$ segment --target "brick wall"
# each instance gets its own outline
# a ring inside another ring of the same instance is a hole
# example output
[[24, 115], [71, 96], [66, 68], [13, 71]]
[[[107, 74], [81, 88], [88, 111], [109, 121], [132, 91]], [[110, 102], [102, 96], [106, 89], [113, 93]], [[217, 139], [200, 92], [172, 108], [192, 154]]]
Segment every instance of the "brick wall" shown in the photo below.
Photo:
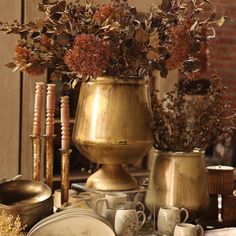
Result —
[[218, 72], [222, 77], [225, 84], [229, 90], [229, 97], [232, 101], [232, 105], [236, 108], [236, 0], [212, 0], [215, 2], [217, 10], [220, 13], [231, 18], [230, 22], [228, 22], [222, 27], [216, 28], [216, 36], [215, 41], [210, 47], [210, 53], [209, 57], [210, 69], [214, 69], [218, 71]]

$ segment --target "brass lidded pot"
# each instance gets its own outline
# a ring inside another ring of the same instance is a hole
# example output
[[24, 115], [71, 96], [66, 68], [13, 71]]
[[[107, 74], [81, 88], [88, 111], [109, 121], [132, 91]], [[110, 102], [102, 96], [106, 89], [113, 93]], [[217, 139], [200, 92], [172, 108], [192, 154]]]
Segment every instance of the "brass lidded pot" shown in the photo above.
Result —
[[99, 77], [82, 83], [80, 92], [75, 125], [74, 127], [73, 140], [78, 148], [90, 161], [103, 164], [102, 168], [90, 177], [86, 183], [86, 187], [102, 190], [125, 190], [137, 188], [137, 183], [131, 176], [122, 166], [124, 164], [130, 164], [135, 162], [146, 155], [154, 143], [152, 129], [150, 128], [151, 116], [151, 112], [148, 85], [147, 81], [143, 79], [123, 79], [115, 77]]
[[190, 219], [195, 219], [204, 214], [208, 207], [209, 203], [209, 198], [207, 188], [205, 165], [203, 152], [198, 151], [189, 153], [175, 152], [177, 153], [169, 152], [158, 152], [153, 163], [149, 179], [149, 185], [145, 200], [146, 205], [153, 214], [155, 210], [157, 214], [160, 207], [174, 206], [180, 208], [184, 207], [189, 211]]
[[21, 220], [22, 226], [27, 226], [27, 230], [31, 227], [36, 223], [42, 219], [52, 214], [53, 212], [53, 205], [52, 194], [51, 190], [47, 185], [43, 183], [38, 181], [28, 180], [17, 180], [13, 181], [7, 182], [0, 185], [0, 210], [15, 217], [19, 216]]

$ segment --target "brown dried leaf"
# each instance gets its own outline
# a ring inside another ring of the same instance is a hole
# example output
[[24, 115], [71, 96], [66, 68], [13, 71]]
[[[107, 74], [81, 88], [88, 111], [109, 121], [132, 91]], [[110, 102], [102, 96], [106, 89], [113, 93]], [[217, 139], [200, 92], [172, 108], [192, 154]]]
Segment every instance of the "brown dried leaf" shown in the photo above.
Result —
[[135, 35], [135, 39], [137, 42], [144, 43], [148, 41], [150, 37], [148, 32], [146, 32], [143, 28], [139, 28], [136, 33]]
[[51, 7], [49, 8], [50, 14], [59, 13], [60, 13], [64, 12], [66, 5], [66, 1], [61, 1]]
[[147, 54], [147, 58], [150, 60], [156, 60], [160, 58], [160, 54], [158, 49], [152, 49], [150, 50], [149, 50]]
[[198, 21], [196, 20], [193, 24], [190, 29], [190, 31], [194, 31], [198, 25]]
[[153, 34], [152, 32], [150, 39], [150, 43], [151, 47], [155, 48], [155, 49], [159, 47], [159, 45], [160, 39], [159, 41], [158, 33], [154, 32]]
[[215, 23], [219, 26], [221, 27], [225, 22], [225, 17], [224, 16], [219, 18], [213, 23]]
[[11, 62], [10, 62], [5, 65], [5, 66], [11, 69], [15, 68], [17, 65], [15, 63]]
[[62, 46], [68, 46], [70, 43], [70, 37], [65, 33], [58, 35], [55, 41]]
[[162, 0], [162, 2], [160, 6], [160, 9], [164, 11], [166, 11], [170, 9], [171, 9], [172, 4], [172, 0]]

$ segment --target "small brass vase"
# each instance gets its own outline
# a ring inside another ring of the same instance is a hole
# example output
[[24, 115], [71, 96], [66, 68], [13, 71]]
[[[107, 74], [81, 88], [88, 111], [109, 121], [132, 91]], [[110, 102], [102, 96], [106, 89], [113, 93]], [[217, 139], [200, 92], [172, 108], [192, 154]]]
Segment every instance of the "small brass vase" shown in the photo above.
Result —
[[151, 171], [149, 179], [149, 185], [145, 200], [145, 204], [152, 213], [157, 213], [160, 207], [174, 206], [180, 208], [185, 207], [189, 212], [190, 220], [194, 220], [203, 215], [207, 209], [209, 204], [209, 198], [207, 189], [206, 172], [203, 154], [199, 151], [189, 153], [185, 153], [157, 152]]
[[112, 77], [99, 77], [82, 83], [81, 87], [73, 136], [73, 140], [77, 147], [87, 158], [93, 162], [103, 164], [102, 168], [89, 177], [85, 187], [103, 190], [124, 190], [135, 189], [137, 186], [137, 181], [121, 166], [124, 164], [130, 164], [135, 162], [146, 155], [153, 144], [153, 135], [150, 127], [151, 117], [149, 91], [147, 81], [138, 79], [124, 79]]

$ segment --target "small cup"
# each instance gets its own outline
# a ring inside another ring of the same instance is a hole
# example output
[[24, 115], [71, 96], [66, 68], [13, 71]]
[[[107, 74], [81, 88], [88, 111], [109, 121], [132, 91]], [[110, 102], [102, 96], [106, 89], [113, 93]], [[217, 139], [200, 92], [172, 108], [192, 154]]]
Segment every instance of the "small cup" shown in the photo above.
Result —
[[[54, 207], [58, 208], [58, 209], [62, 207], [61, 202], [61, 189], [56, 189], [54, 192]], [[77, 195], [77, 191], [70, 189], [69, 190], [69, 202], [71, 202], [72, 196], [73, 196]]]
[[174, 236], [204, 236], [204, 231], [202, 227], [203, 226], [197, 225], [196, 225], [185, 223], [179, 223], [181, 224], [177, 224], [174, 230]]
[[[134, 209], [122, 209], [116, 211], [114, 227], [116, 232], [117, 236], [136, 236], [138, 233], [139, 229], [143, 226], [146, 221], [146, 216], [144, 212], [142, 211], [137, 211]], [[140, 222], [140, 219], [142, 216], [142, 220]]]
[[127, 194], [119, 193], [108, 193], [110, 194], [106, 194], [105, 197], [102, 198], [98, 198], [95, 202], [95, 209], [96, 213], [104, 217], [105, 218], [107, 218], [107, 215], [109, 215], [107, 210], [110, 209], [114, 209], [118, 206], [122, 204], [126, 204], [127, 200]]
[[181, 214], [183, 212], [185, 213], [185, 217], [183, 221], [182, 222], [186, 222], [186, 219], [187, 221], [189, 215], [187, 210], [184, 208], [178, 209], [180, 208], [174, 207], [164, 207], [159, 209], [158, 219], [157, 223], [158, 227], [158, 231], [160, 234], [167, 235], [173, 235], [174, 230], [176, 225], [177, 224], [181, 222]]

